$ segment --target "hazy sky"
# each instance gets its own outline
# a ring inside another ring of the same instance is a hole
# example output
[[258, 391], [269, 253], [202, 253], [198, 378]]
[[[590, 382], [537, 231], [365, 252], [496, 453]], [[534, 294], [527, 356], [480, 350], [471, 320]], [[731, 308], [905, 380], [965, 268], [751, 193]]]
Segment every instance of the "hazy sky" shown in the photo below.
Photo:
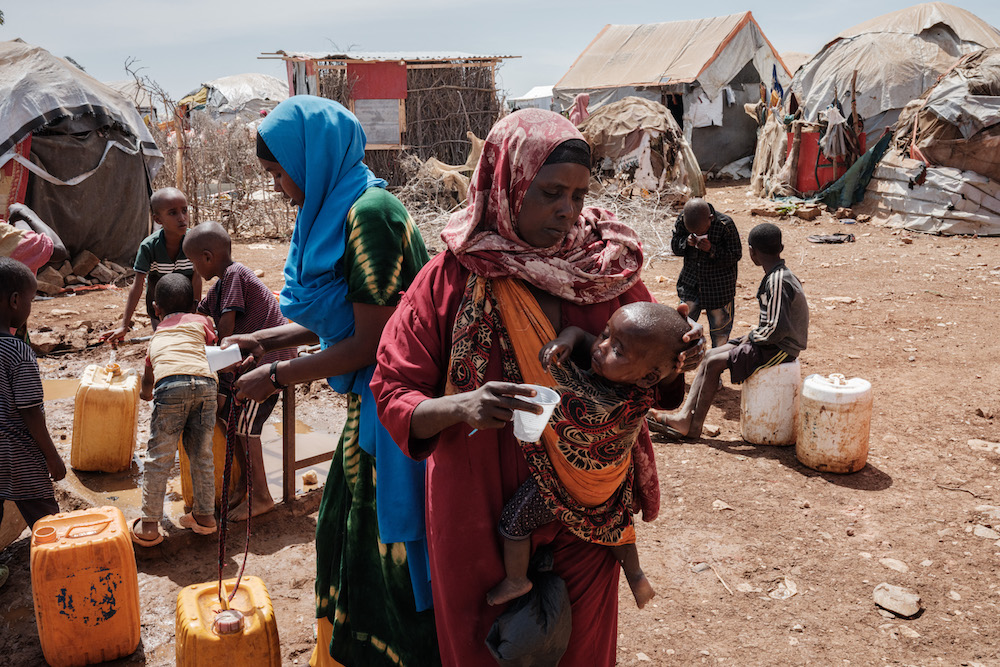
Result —
[[[778, 52], [797, 51], [813, 53], [840, 31], [875, 16], [910, 6], [906, 0], [845, 0], [809, 3], [721, 0], [715, 3], [630, 0], [547, 2], [536, 0], [353, 0], [349, 3], [338, 0], [170, 0], [75, 0], [0, 0], [6, 23], [0, 27], [0, 39], [21, 38], [59, 55], [72, 57], [93, 76], [104, 81], [127, 78], [124, 61], [134, 57], [143, 71], [177, 99], [207, 80], [231, 74], [262, 72], [286, 78], [282, 61], [257, 60], [261, 52], [344, 50], [391, 51], [451, 51], [522, 56], [505, 62], [499, 70], [498, 84], [510, 97], [522, 94], [532, 86], [554, 84], [605, 24], [655, 23], [751, 11]], [[972, 0], [960, 5], [995, 26], [1000, 26], [1000, 1]]]

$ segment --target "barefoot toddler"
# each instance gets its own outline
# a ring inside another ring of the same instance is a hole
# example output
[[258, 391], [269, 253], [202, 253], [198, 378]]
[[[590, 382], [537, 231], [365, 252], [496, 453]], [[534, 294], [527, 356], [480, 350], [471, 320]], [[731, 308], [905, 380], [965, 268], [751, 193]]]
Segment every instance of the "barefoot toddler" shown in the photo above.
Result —
[[545, 443], [521, 443], [532, 474], [503, 508], [500, 522], [506, 578], [486, 595], [489, 604], [502, 604], [527, 593], [533, 587], [527, 576], [531, 532], [550, 521], [559, 521], [580, 539], [609, 546], [623, 568], [639, 609], [656, 595], [639, 564], [632, 517], [633, 503], [632, 451], [654, 397], [654, 387], [661, 382], [675, 379], [678, 354], [690, 345], [683, 340], [691, 324], [674, 309], [660, 304], [643, 302], [624, 305], [613, 314], [601, 335], [597, 337], [570, 326], [540, 350], [541, 365], [551, 373], [561, 396], [550, 423], [557, 437], [554, 450]]

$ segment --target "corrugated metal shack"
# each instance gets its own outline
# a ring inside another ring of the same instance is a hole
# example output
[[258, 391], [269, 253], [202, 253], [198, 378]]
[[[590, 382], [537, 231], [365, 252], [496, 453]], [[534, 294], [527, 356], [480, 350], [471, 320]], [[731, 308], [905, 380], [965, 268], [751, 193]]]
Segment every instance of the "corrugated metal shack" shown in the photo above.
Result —
[[496, 88], [496, 67], [505, 59], [519, 57], [508, 55], [485, 55], [451, 52], [358, 52], [329, 53], [282, 51], [261, 54], [263, 59], [281, 59], [285, 61], [290, 93], [318, 95], [341, 102], [360, 119], [368, 139], [366, 161], [376, 173], [396, 186], [406, 180], [398, 165], [399, 152], [405, 150], [424, 160], [432, 156], [451, 164], [464, 164], [471, 146], [466, 131], [484, 138], [501, 113], [501, 105]]

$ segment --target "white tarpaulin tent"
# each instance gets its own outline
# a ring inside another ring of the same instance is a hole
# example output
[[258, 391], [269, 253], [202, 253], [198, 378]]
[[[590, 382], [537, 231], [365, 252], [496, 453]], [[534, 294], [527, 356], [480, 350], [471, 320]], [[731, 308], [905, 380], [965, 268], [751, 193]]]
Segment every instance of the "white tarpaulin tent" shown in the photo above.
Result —
[[917, 98], [963, 55], [982, 48], [1000, 46], [1000, 32], [967, 10], [939, 2], [921, 4], [871, 19], [840, 33], [796, 72], [791, 85], [807, 120], [816, 122], [819, 113], [833, 102], [835, 89], [846, 114], [850, 114], [850, 95], [853, 72], [857, 70], [857, 110], [864, 123], [864, 130], [871, 137], [876, 137], [895, 122], [901, 109], [912, 100]]
[[196, 109], [205, 108], [215, 117], [226, 119], [239, 116], [245, 120], [250, 120], [259, 115], [261, 109], [271, 109], [289, 96], [288, 83], [270, 75], [255, 73], [248, 73], [223, 77], [207, 82], [180, 100], [178, 104], [188, 105]]
[[777, 52], [766, 38], [750, 12], [740, 14], [677, 22], [635, 25], [606, 25], [554, 87], [555, 98], [566, 109], [578, 93], [589, 93], [591, 111], [609, 103], [631, 96], [648, 99], [669, 107], [679, 122], [703, 170], [713, 170], [753, 153], [757, 126], [743, 111], [743, 104], [758, 101], [760, 82], [770, 85], [774, 72], [780, 85], [787, 85], [791, 78]]
[[512, 110], [531, 108], [537, 108], [547, 110], [551, 110], [553, 102], [553, 86], [535, 86], [521, 96], [507, 99], [508, 104]]

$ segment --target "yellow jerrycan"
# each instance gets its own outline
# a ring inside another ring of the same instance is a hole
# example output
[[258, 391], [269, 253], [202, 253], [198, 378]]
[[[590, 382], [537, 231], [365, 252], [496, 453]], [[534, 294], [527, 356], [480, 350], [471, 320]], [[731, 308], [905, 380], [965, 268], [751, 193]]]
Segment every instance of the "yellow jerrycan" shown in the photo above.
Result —
[[[218, 508], [221, 504], [226, 450], [226, 436], [223, 422], [217, 421], [214, 430], [212, 443], [214, 458], [215, 490], [215, 503]], [[190, 471], [190, 461], [183, 446], [183, 441], [179, 441], [178, 446], [180, 461], [181, 491], [185, 508], [193, 507], [193, 488]], [[242, 467], [242, 457], [234, 454], [230, 485], [231, 496]]]
[[[176, 612], [176, 667], [199, 667], [211, 665], [252, 665], [256, 667], [280, 667], [281, 659], [278, 632], [271, 601], [264, 582], [257, 577], [245, 576], [240, 581], [239, 588], [226, 611], [218, 598], [218, 581], [184, 587], [179, 593]], [[223, 581], [223, 591], [227, 598], [237, 583], [234, 578]]]
[[44, 657], [52, 667], [73, 667], [111, 660], [134, 653], [140, 639], [140, 612], [136, 562], [128, 527], [121, 510], [107, 506], [52, 515], [36, 521], [31, 538], [30, 571], [37, 628]]
[[129, 468], [134, 450], [137, 430], [137, 417], [140, 387], [140, 378], [133, 369], [123, 373], [116, 363], [104, 365], [88, 365], [81, 377], [75, 400], [71, 453], [70, 462], [73, 469], [85, 471], [120, 472]]

